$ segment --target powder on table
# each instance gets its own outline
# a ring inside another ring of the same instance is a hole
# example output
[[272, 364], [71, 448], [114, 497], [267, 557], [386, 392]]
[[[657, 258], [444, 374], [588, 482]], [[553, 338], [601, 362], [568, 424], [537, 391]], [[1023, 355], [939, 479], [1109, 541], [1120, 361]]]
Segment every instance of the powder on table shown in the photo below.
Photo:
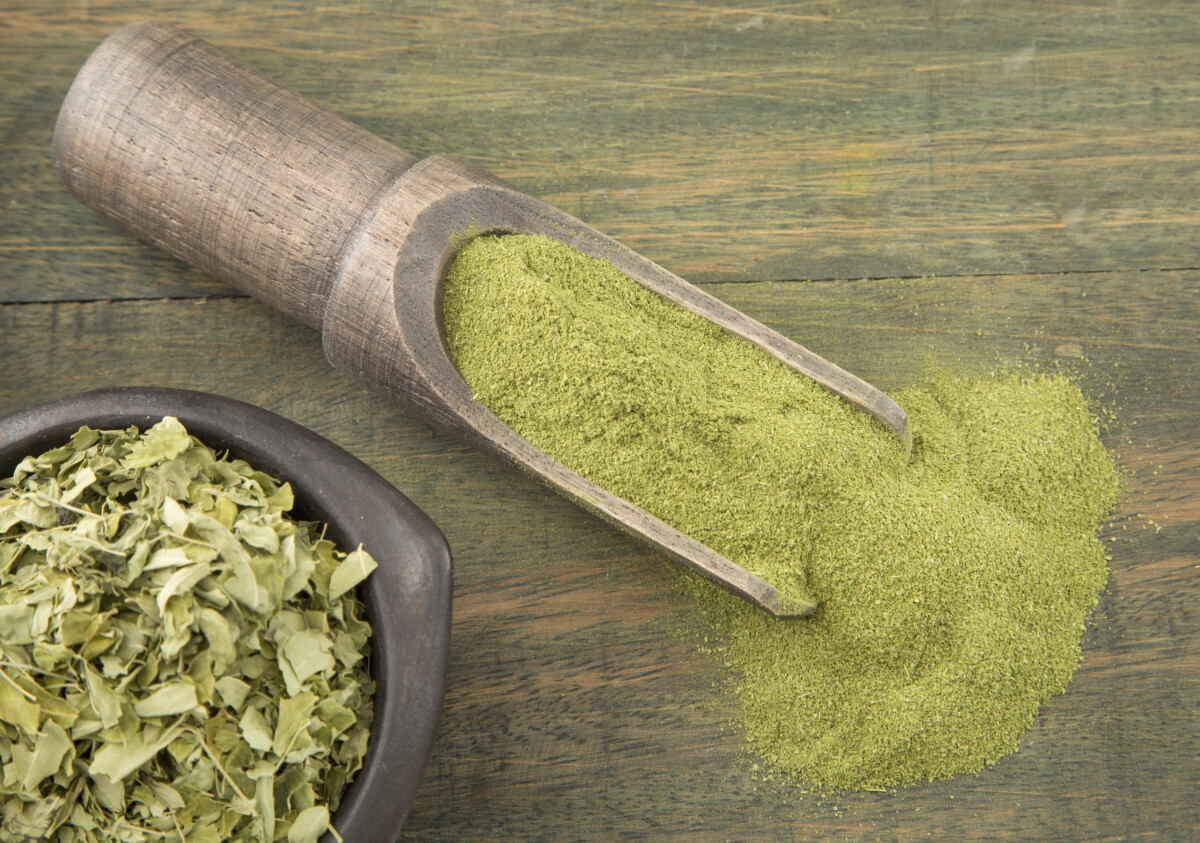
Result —
[[1014, 750], [1042, 702], [1065, 689], [1079, 660], [1081, 631], [1107, 579], [1106, 556], [1094, 532], [1119, 497], [1120, 479], [1081, 392], [1061, 376], [1006, 374], [964, 380], [942, 375], [895, 396], [908, 412], [915, 443], [909, 460], [884, 426], [757, 348], [641, 287], [611, 266], [548, 238], [512, 235], [475, 238], [463, 247], [448, 271], [442, 311], [451, 355], [478, 400], [546, 454], [768, 580], [786, 594], [815, 599], [820, 608], [807, 620], [782, 622], [694, 576], [685, 578], [703, 614], [718, 632], [714, 655], [735, 673], [748, 745], [775, 773], [829, 790], [883, 787], [976, 771]]

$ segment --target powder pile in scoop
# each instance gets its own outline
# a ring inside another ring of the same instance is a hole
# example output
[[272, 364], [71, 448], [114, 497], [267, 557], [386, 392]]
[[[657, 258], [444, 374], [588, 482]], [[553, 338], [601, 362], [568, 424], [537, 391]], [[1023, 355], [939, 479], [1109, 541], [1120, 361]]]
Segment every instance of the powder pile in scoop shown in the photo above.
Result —
[[909, 456], [881, 424], [752, 345], [641, 287], [611, 266], [548, 238], [511, 235], [478, 237], [461, 248], [447, 275], [443, 314], [450, 353], [477, 400], [546, 454], [768, 580], [786, 595], [820, 604], [811, 619], [782, 622], [693, 576], [686, 586], [715, 632], [711, 653], [734, 675], [747, 744], [773, 775], [832, 791], [886, 787], [974, 772], [1014, 750], [1044, 701], [1064, 690], [1079, 663], [1081, 634], [1108, 576], [1106, 554], [1095, 532], [1120, 495], [1120, 478], [1082, 393], [1064, 377], [1011, 372], [964, 379], [943, 375], [894, 396], [909, 414], [914, 446]]

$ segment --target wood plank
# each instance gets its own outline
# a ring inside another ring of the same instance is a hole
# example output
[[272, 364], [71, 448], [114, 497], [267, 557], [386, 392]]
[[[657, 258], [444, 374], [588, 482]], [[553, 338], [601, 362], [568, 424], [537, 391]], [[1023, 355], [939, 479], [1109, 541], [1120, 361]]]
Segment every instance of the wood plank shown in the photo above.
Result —
[[[319, 6], [281, 0], [251, 6], [168, 0], [155, 6], [156, 18], [183, 25], [416, 155], [452, 152], [490, 169], [691, 280], [764, 280], [1190, 267], [1196, 265], [1194, 196], [1200, 181], [1196, 104], [1200, 99], [1200, 19], [1186, 0], [955, 4], [862, 0], [833, 4], [811, 0], [769, 5], [653, 2], [620, 5], [423, 1], [397, 6], [374, 0]], [[4, 300], [70, 300], [214, 294], [221, 288], [122, 236], [65, 194], [48, 165], [53, 119], [74, 73], [102, 36], [146, 14], [143, 3], [97, 0], [78, 6], [2, 0], [0, 38], [0, 257], [5, 263]]]
[[913, 380], [938, 361], [970, 370], [1016, 359], [1069, 370], [1113, 417], [1107, 436], [1129, 474], [1127, 497], [1106, 533], [1113, 541], [1112, 582], [1086, 638], [1082, 668], [1066, 694], [1047, 704], [1017, 753], [974, 778], [829, 799], [759, 787], [748, 772], [718, 672], [686, 641], [690, 615], [664, 563], [507, 468], [481, 457], [356, 387], [325, 366], [317, 334], [246, 300], [0, 305], [0, 412], [97, 385], [141, 383], [205, 389], [255, 402], [307, 425], [357, 454], [413, 498], [442, 526], [456, 555], [455, 620], [446, 705], [430, 767], [403, 839], [417, 841], [488, 839], [672, 840], [911, 839], [1188, 839], [1200, 834], [1200, 728], [1195, 707], [1200, 691], [1200, 433], [1195, 385], [1200, 364], [1200, 271], [1023, 276], [872, 282], [713, 284], [706, 289], [813, 349], [888, 389]]

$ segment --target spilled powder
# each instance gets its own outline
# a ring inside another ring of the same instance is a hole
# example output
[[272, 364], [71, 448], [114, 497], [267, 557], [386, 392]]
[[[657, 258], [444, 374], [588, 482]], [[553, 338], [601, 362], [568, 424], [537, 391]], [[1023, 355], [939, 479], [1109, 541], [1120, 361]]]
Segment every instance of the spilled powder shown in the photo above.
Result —
[[1120, 481], [1083, 394], [1064, 377], [1012, 372], [968, 379], [943, 375], [893, 395], [909, 414], [915, 444], [908, 458], [885, 427], [756, 348], [639, 286], [612, 267], [547, 238], [511, 235], [475, 238], [462, 248], [448, 272], [442, 311], [451, 355], [476, 397], [522, 436], [557, 460], [768, 580], [786, 594], [820, 604], [809, 620], [779, 621], [696, 577], [686, 576], [688, 590], [713, 630], [711, 653], [735, 675], [747, 745], [774, 776], [831, 791], [886, 787], [974, 772], [1013, 751], [1044, 701], [1066, 689], [1080, 658], [1080, 636], [1107, 578], [1106, 555], [1095, 531], [1119, 497]]

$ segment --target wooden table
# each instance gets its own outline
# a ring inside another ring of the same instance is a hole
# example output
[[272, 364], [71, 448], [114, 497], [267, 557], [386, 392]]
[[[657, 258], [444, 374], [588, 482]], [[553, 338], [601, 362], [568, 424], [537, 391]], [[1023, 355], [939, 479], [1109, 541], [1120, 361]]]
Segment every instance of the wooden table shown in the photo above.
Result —
[[337, 375], [324, 363], [318, 335], [133, 240], [72, 199], [54, 178], [48, 153], [55, 114], [74, 73], [104, 34], [148, 12], [134, 2], [0, 2], [0, 413], [94, 386], [142, 383], [197, 388], [251, 401], [307, 425], [365, 459], [441, 524], [456, 555], [455, 616], [444, 718], [404, 840], [1196, 839], [1200, 834], [1200, 399], [1200, 263], [1196, 242], [1200, 164], [1200, 14], [1185, 0], [1008, 3], [796, 2], [742, 8], [699, 2], [596, 4], [552, 2], [160, 2], [153, 16], [186, 27], [416, 155], [450, 151], [513, 181], [887, 390], [915, 380], [939, 361], [970, 368], [1014, 360], [1070, 371], [1111, 419], [1106, 437], [1128, 474], [1126, 498], [1109, 525], [1113, 577], [1085, 641], [1083, 664], [1068, 693], [1049, 702], [1017, 752], [974, 778], [827, 799], [761, 786], [751, 779], [718, 672], [682, 637], [690, 612], [661, 560], [510, 470], [472, 452]]

